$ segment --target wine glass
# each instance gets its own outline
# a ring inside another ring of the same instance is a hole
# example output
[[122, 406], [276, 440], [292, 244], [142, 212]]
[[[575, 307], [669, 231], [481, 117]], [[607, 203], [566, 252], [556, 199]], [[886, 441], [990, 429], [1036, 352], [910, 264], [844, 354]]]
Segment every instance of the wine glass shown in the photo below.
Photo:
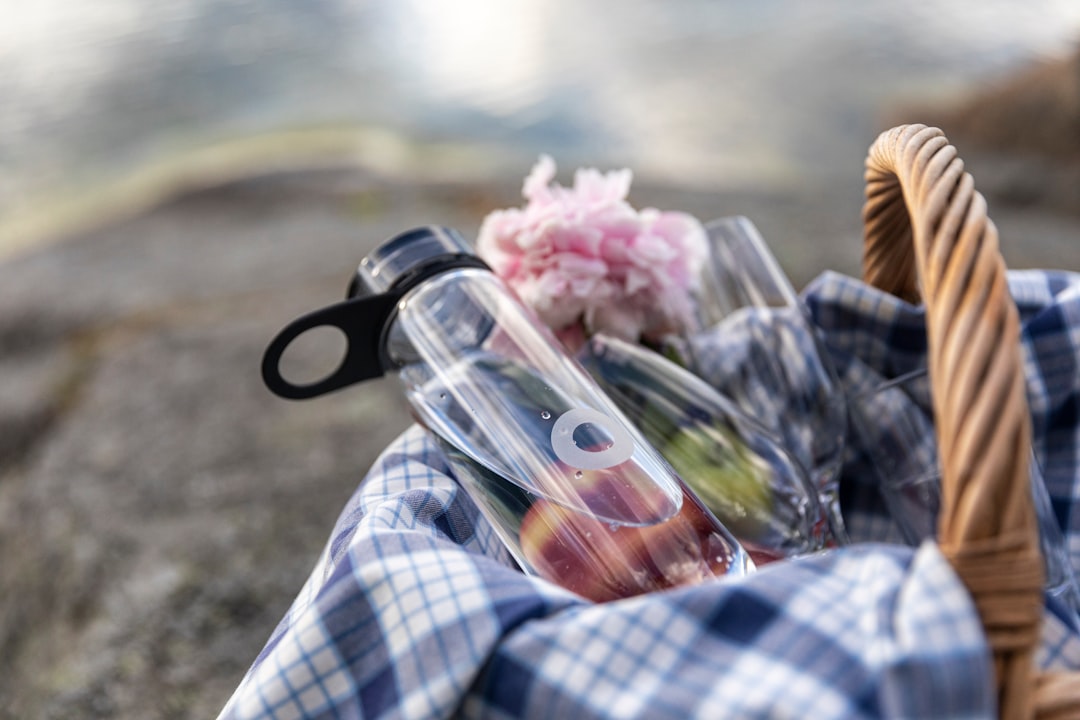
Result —
[[686, 366], [771, 431], [802, 464], [817, 493], [833, 545], [849, 542], [839, 502], [839, 484], [847, 425], [846, 397], [821, 336], [807, 309], [752, 222], [743, 216], [716, 219], [705, 225], [710, 251], [710, 262], [697, 303], [701, 331], [680, 339], [674, 350], [680, 353]]
[[[873, 470], [881, 499], [905, 542], [913, 546], [936, 537], [938, 514], [941, 502], [941, 480], [931, 406], [931, 390], [927, 368], [922, 368], [891, 379], [883, 380], [852, 395], [849, 404], [854, 432], [852, 441], [858, 444]], [[1055, 517], [1038, 458], [1032, 451], [1029, 463], [1032, 492], [1045, 568], [1047, 594], [1057, 599], [1075, 614], [1080, 612], [1080, 593], [1061, 529]]]
[[648, 348], [601, 334], [595, 334], [577, 354], [578, 359], [606, 393], [738, 540], [758, 566], [777, 559], [816, 552], [824, 547], [819, 499], [800, 463], [789, 454], [774, 435], [696, 375]]

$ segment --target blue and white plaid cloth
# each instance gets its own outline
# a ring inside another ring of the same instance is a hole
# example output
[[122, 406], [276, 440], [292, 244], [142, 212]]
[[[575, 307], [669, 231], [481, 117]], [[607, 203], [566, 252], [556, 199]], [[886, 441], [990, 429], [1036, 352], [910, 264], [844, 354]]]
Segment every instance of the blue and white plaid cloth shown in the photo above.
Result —
[[[895, 542], [895, 531], [876, 498], [864, 449], [850, 436], [844, 479], [845, 518], [858, 543], [843, 549], [771, 564], [753, 574], [599, 605], [519, 572], [475, 506], [457, 485], [439, 449], [415, 426], [385, 450], [345, 508], [312, 575], [223, 711], [221, 718], [425, 718], [456, 717], [527, 718], [854, 717], [975, 718], [995, 715], [993, 673], [981, 627], [967, 593], [932, 542], [913, 548]], [[1080, 565], [1080, 274], [1012, 271], [1009, 284], [1020, 308], [1035, 448], [1075, 568]], [[826, 273], [803, 293], [844, 381], [853, 387], [899, 376], [926, 365], [922, 311], [840, 275]], [[1049, 602], [1039, 660], [1043, 667], [1080, 668], [1080, 637], [1070, 613]]]

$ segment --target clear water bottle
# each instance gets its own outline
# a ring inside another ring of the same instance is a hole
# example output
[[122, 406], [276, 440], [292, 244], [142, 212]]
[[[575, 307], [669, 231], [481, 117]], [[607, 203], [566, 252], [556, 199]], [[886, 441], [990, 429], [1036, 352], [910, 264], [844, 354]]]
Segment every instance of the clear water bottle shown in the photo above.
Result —
[[[438, 438], [460, 483], [493, 526], [522, 569], [599, 602], [751, 571], [753, 563], [741, 546], [528, 308], [524, 307], [454, 230], [425, 226], [394, 237], [371, 252], [360, 265], [346, 301], [307, 315], [286, 326], [268, 347], [263, 362], [263, 378], [272, 391], [291, 400], [312, 397], [391, 372], [398, 374], [415, 418]], [[279, 365], [286, 347], [304, 332], [323, 325], [339, 328], [349, 341], [341, 366], [327, 377], [305, 386], [283, 379]]]

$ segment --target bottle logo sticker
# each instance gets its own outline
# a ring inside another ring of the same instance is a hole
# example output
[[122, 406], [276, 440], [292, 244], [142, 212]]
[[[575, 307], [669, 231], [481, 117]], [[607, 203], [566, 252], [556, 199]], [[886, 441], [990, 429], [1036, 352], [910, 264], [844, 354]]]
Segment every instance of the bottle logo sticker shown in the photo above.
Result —
[[[597, 470], [619, 465], [631, 457], [634, 450], [634, 441], [627, 430], [611, 418], [598, 411], [587, 408], [576, 408], [560, 415], [553, 424], [551, 434], [551, 443], [557, 457], [569, 466], [585, 470]], [[601, 434], [607, 439], [599, 449], [586, 449], [580, 446], [575, 438], [580, 430], [591, 430], [590, 435]]]

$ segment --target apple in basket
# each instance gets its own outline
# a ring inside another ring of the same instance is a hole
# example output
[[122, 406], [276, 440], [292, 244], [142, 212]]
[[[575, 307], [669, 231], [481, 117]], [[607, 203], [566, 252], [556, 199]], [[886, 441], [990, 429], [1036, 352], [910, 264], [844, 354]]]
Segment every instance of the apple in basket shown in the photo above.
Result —
[[[521, 552], [537, 574], [596, 602], [602, 602], [699, 582], [725, 573], [730, 561], [726, 548], [716, 532], [716, 522], [693, 495], [684, 491], [680, 509], [664, 521], [648, 524], [610, 522], [607, 517], [631, 518], [648, 516], [650, 507], [655, 507], [659, 499], [648, 494], [662, 492], [644, 485], [631, 491], [614, 470], [587, 471], [582, 478], [582, 497], [597, 514], [571, 508], [549, 499], [537, 499], [526, 513], [520, 528]], [[747, 547], [751, 558], [760, 563], [779, 559], [779, 555]]]

